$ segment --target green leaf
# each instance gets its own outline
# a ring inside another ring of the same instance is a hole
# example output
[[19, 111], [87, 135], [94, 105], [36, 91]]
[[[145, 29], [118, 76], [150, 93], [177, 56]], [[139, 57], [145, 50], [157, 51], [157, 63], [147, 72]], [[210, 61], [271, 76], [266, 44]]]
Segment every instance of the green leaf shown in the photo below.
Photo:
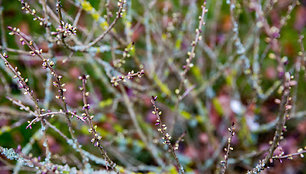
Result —
[[156, 74], [154, 74], [153, 78], [157, 85], [163, 93], [164, 93], [168, 96], [171, 96], [171, 92], [167, 86], [168, 85], [166, 85], [160, 80]]
[[218, 114], [218, 115], [222, 116], [224, 113], [223, 109], [221, 104], [217, 98], [213, 98], [212, 103], [213, 101], [213, 106], [214, 106]]

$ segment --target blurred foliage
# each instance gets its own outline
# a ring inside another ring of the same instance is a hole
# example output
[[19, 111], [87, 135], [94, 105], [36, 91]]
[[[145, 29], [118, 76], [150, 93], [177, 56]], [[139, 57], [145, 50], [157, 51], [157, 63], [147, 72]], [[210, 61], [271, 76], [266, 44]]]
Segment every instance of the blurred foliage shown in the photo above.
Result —
[[[177, 152], [179, 158], [187, 173], [211, 173], [220, 167], [218, 162], [223, 160], [223, 150], [227, 137], [227, 130], [234, 121], [238, 127], [232, 143], [234, 148], [230, 155], [228, 173], [241, 173], [253, 168], [263, 156], [262, 152], [269, 147], [269, 141], [273, 140], [275, 126], [268, 127], [276, 118], [280, 107], [273, 102], [282, 95], [278, 92], [280, 81], [277, 70], [278, 62], [274, 59], [274, 50], [268, 49], [267, 36], [263, 29], [255, 33], [256, 22], [256, 13], [250, 6], [250, 1], [239, 0], [235, 4], [235, 16], [239, 25], [239, 37], [247, 50], [245, 54], [250, 62], [249, 68], [242, 64], [233, 39], [232, 24], [229, 4], [224, 1], [208, 0], [207, 5], [208, 12], [206, 16], [202, 34], [203, 40], [197, 45], [192, 67], [186, 77], [192, 88], [182, 91], [189, 94], [177, 103], [176, 91], [181, 81], [182, 66], [186, 63], [187, 53], [195, 36], [201, 10], [202, 1], [169, 0], [165, 1], [129, 0], [123, 17], [119, 19], [107, 37], [94, 46], [109, 46], [112, 50], [90, 53], [74, 52], [60, 44], [50, 47], [45, 29], [30, 15], [22, 12], [20, 1], [2, 0], [4, 26], [17, 27], [32, 38], [45, 54], [53, 52], [56, 62], [55, 70], [63, 76], [67, 91], [65, 95], [70, 109], [82, 114], [82, 97], [78, 87], [82, 84], [78, 79], [78, 75], [89, 74], [90, 78], [87, 85], [90, 93], [89, 100], [91, 107], [90, 112], [95, 115], [94, 122], [97, 126], [97, 131], [102, 137], [108, 155], [125, 170], [145, 173], [149, 171], [157, 173], [177, 173], [171, 155], [164, 146], [155, 126], [156, 119], [152, 113], [151, 96], [158, 96], [158, 104], [163, 113], [162, 117], [173, 137], [172, 144], [186, 131], [186, 135]], [[10, 148], [24, 147], [41, 127], [41, 123], [36, 123], [32, 129], [26, 129], [27, 121], [34, 119], [20, 110], [7, 100], [7, 96], [18, 99], [34, 108], [31, 102], [20, 90], [5, 69], [1, 67], [0, 96], [0, 146]], [[83, 9], [78, 22], [76, 38], [84, 45], [98, 37], [104, 30], [98, 22], [101, 17], [110, 23], [116, 18], [117, 2], [104, 0], [72, 1], [62, 1], [65, 21], [72, 24], [81, 5]], [[306, 145], [305, 137], [306, 131], [305, 108], [306, 86], [305, 63], [299, 74], [297, 93], [292, 92], [292, 98], [296, 96], [295, 111], [291, 113], [292, 118], [286, 123], [287, 129], [280, 144], [286, 154], [293, 153]], [[300, 3], [293, 10], [288, 21], [280, 31], [279, 43], [280, 57], [289, 60], [285, 70], [294, 74], [299, 52], [301, 48], [298, 39], [306, 33], [305, 27], [306, 6]], [[48, 71], [41, 69], [41, 61], [25, 54], [19, 54], [15, 51], [8, 51], [11, 65], [17, 66], [23, 76], [29, 78], [29, 86], [35, 91], [35, 95], [41, 100], [40, 105], [44, 106], [48, 81]], [[52, 162], [63, 163], [67, 162], [72, 168], [82, 166], [80, 155], [54, 130], [48, 127], [47, 134], [49, 147], [52, 154]], [[90, 142], [91, 138], [88, 132], [89, 127], [73, 117], [72, 122], [75, 133], [83, 149], [99, 157], [99, 151]], [[295, 158], [291, 161], [287, 160], [282, 163], [275, 161], [273, 168], [267, 170], [267, 173], [305, 173], [305, 159]], [[264, 14], [270, 26], [278, 26], [281, 19], [286, 15], [290, 0], [281, 0]], [[120, 84], [121, 88], [111, 85], [111, 78], [119, 74], [126, 74], [131, 71], [139, 71], [143, 66], [145, 71], [144, 77], [136, 77]], [[0, 29], [5, 35], [8, 48], [25, 51], [29, 51], [28, 47], [20, 44], [17, 37], [8, 35], [9, 31]], [[62, 114], [48, 119], [50, 123], [59, 129], [64, 135], [69, 135], [67, 124]], [[43, 140], [36, 139], [30, 152], [34, 155], [45, 159]], [[147, 147], [149, 142], [158, 148], [158, 154], [166, 165], [162, 170]], [[63, 105], [54, 98], [58, 90], [51, 87], [51, 98], [46, 109], [57, 110]], [[131, 117], [133, 112], [148, 141], [144, 143]], [[32, 0], [28, 3], [38, 11], [39, 16], [43, 16], [42, 7], [38, 0]], [[264, 94], [271, 89], [271, 94], [264, 97], [253, 87], [256, 81]], [[56, 0], [48, 0], [48, 5], [56, 15]], [[119, 60], [126, 60], [122, 67], [117, 68], [113, 65]], [[0, 172], [6, 173], [12, 170], [3, 168], [5, 164], [0, 161]], [[58, 24], [50, 17], [53, 24], [50, 28], [54, 32]], [[124, 58], [124, 49], [130, 49], [133, 45], [134, 49], [127, 51], [130, 57]], [[108, 20], [106, 5], [108, 1], [111, 14]], [[93, 169], [102, 169], [100, 165], [92, 162]], [[254, 71], [254, 67], [257, 62], [259, 68], [258, 75]], [[73, 40], [66, 39], [68, 44], [77, 45]], [[23, 122], [20, 126], [10, 127], [19, 121]], [[9, 110], [15, 113], [12, 117], [5, 112]], [[262, 1], [262, 7], [269, 6], [268, 2]], [[5, 90], [5, 85], [11, 87], [9, 92]], [[124, 98], [124, 92], [129, 97], [127, 102]], [[302, 41], [306, 46], [306, 38]], [[259, 46], [255, 45], [258, 38]]]

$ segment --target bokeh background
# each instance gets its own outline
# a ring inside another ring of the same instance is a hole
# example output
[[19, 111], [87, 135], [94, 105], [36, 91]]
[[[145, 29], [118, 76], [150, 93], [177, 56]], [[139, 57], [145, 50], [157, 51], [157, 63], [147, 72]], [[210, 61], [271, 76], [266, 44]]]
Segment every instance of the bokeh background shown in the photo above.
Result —
[[[236, 133], [232, 141], [233, 150], [229, 156], [227, 173], [244, 173], [254, 167], [265, 155], [265, 150], [269, 148], [269, 142], [273, 139], [279, 108], [274, 99], [281, 99], [281, 81], [278, 70], [277, 53], [270, 47], [268, 35], [263, 28], [259, 28], [258, 13], [253, 9], [254, 2], [259, 3], [263, 11], [262, 15], [270, 27], [274, 26], [280, 29], [278, 40], [279, 55], [285, 64], [286, 71], [293, 75], [297, 85], [291, 89], [292, 107], [280, 145], [275, 153], [292, 154], [305, 147], [306, 121], [306, 89], [305, 58], [299, 40], [306, 32], [306, 1], [279, 0], [274, 3], [268, 1], [239, 0], [228, 4], [227, 1], [207, 0], [202, 38], [196, 47], [193, 63], [185, 78], [181, 80], [181, 74], [196, 34], [195, 30], [198, 26], [203, 0], [127, 0], [126, 10], [110, 32], [88, 52], [72, 51], [46, 33], [46, 28], [33, 20], [33, 16], [25, 13], [20, 2], [16, 0], [0, 0], [1, 40], [1, 50], [9, 55], [8, 60], [13, 66], [17, 66], [23, 76], [29, 79], [28, 83], [40, 100], [39, 104], [43, 109], [55, 111], [62, 108], [62, 103], [54, 97], [58, 90], [52, 86], [52, 80], [48, 70], [41, 68], [42, 62], [29, 54], [29, 48], [21, 44], [18, 37], [9, 35], [8, 26], [17, 27], [41, 48], [44, 56], [56, 62], [55, 70], [63, 76], [63, 81], [67, 90], [65, 97], [70, 110], [82, 113], [82, 94], [78, 89], [82, 82], [77, 78], [84, 73], [90, 75], [87, 86], [90, 93], [88, 99], [98, 133], [103, 137], [104, 146], [110, 158], [125, 170], [143, 173], [176, 173], [175, 162], [162, 141], [155, 125], [156, 117], [152, 113], [151, 96], [158, 96], [157, 105], [163, 113], [162, 118], [173, 138], [172, 144], [182, 135], [184, 140], [179, 145], [177, 156], [187, 173], [214, 173], [220, 166], [229, 134], [227, 130], [235, 121]], [[43, 138], [38, 135], [41, 128], [40, 122], [33, 125], [31, 129], [26, 129], [28, 122], [35, 118], [9, 101], [7, 96], [20, 100], [33, 109], [32, 101], [20, 89], [1, 59], [0, 80], [0, 146], [15, 149], [19, 146], [29, 148], [27, 154], [45, 159]], [[62, 0], [63, 21], [76, 25], [77, 31], [76, 36], [65, 38], [69, 45], [86, 45], [105, 30], [101, 22], [102, 18], [110, 24], [116, 17], [117, 1], [97, 0]], [[47, 128], [46, 133], [53, 163], [63, 165], [67, 164], [71, 167], [82, 168], [81, 156], [53, 129]], [[291, 159], [275, 160], [270, 168], [262, 173], [305, 173], [305, 160], [298, 155]], [[77, 138], [83, 149], [99, 157], [99, 151], [90, 142], [92, 137], [88, 132], [89, 127], [78, 119], [72, 117], [72, 122]], [[0, 173], [9, 173], [20, 170], [20, 173], [34, 173], [36, 169], [27, 167], [15, 168], [16, 161], [7, 160], [4, 156], [0, 156]], [[54, 32], [59, 25], [55, 0], [47, 0], [50, 30]], [[64, 134], [70, 136], [64, 115], [56, 115], [46, 119]], [[119, 82], [118, 87], [111, 83], [113, 77], [133, 71], [137, 72], [143, 69], [145, 73], [143, 76]], [[147, 145], [154, 144], [165, 166], [161, 167], [154, 159]], [[30, 7], [36, 10], [38, 16], [44, 17], [41, 0], [29, 0]], [[246, 51], [241, 54], [235, 44], [237, 35]], [[143, 141], [132, 117], [136, 118], [137, 123], [148, 142]], [[97, 170], [106, 168], [92, 160], [91, 167]], [[238, 25], [238, 36], [234, 31], [233, 16]], [[187, 80], [187, 86], [178, 91], [181, 82]], [[178, 103], [177, 91], [183, 97]], [[229, 11], [232, 4], [235, 8], [233, 14]], [[287, 10], [296, 3], [293, 10]], [[287, 20], [282, 27], [281, 20]], [[298, 63], [301, 68], [297, 71]]]

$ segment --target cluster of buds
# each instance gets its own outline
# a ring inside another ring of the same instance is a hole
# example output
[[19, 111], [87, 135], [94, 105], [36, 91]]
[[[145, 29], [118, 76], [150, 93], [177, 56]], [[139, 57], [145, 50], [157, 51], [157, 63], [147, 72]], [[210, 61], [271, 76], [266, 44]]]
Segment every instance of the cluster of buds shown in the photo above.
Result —
[[26, 129], [30, 128], [28, 129], [32, 129], [32, 125], [34, 125], [37, 121], [38, 123], [38, 119], [36, 118], [31, 121], [27, 121], [28, 124], [26, 128]]
[[31, 40], [29, 40], [31, 39], [19, 30], [21, 29], [14, 27], [14, 28], [10, 26], [6, 27], [11, 31], [9, 34], [10, 35], [17, 35], [19, 38], [20, 43], [23, 45], [28, 45], [28, 47], [32, 50], [28, 52], [30, 53], [29, 54], [33, 55], [31, 56], [39, 55], [37, 56], [42, 55], [42, 49], [37, 48], [37, 45]]
[[164, 134], [166, 135], [162, 137], [163, 141], [164, 139], [163, 144], [167, 144], [172, 143], [170, 141], [172, 137], [167, 133]]
[[[25, 45], [26, 44], [26, 40], [24, 38], [20, 38], [19, 40], [22, 45]], [[33, 45], [33, 42], [31, 41], [28, 42], [30, 43], [28, 44]], [[32, 53], [32, 55], [33, 55], [33, 54]]]
[[[102, 141], [102, 136], [101, 136], [96, 133], [95, 133], [93, 138], [91, 139], [91, 143], [95, 144], [93, 145], [95, 146], [99, 146], [100, 144], [101, 139]], [[92, 132], [92, 128], [88, 131]], [[97, 126], [95, 124], [95, 130]]]
[[78, 77], [80, 81], [81, 79], [83, 83], [83, 85], [79, 87], [79, 90], [82, 92], [83, 96], [83, 100], [84, 104], [82, 109], [86, 112], [82, 114], [82, 115], [84, 119], [89, 119], [89, 121], [93, 120], [94, 116], [95, 115], [89, 115], [90, 104], [88, 103], [87, 102], [86, 96], [87, 97], [89, 96], [89, 92], [85, 90], [85, 84], [87, 80], [90, 76], [88, 75], [83, 75]]
[[79, 87], [79, 89], [82, 93], [83, 99], [84, 106], [83, 104], [83, 109], [85, 113], [84, 113], [81, 115], [87, 119], [89, 119], [90, 122], [94, 117], [93, 114], [91, 117], [89, 114], [90, 105], [87, 101], [87, 97], [89, 96], [89, 92], [87, 91], [86, 90], [85, 83], [86, 85], [87, 79], [91, 76], [87, 75], [81, 75], [80, 77], [79, 75], [79, 80], [83, 81], [82, 82], [82, 86]]
[[227, 141], [228, 145], [228, 148], [225, 148], [224, 151], [227, 152], [234, 150], [232, 149], [234, 148], [230, 146], [232, 139], [232, 138], [235, 134], [235, 127], [233, 126], [235, 126], [233, 122], [231, 128], [228, 128], [228, 130], [230, 134], [230, 136], [229, 136]]
[[124, 49], [123, 56], [125, 58], [129, 58], [130, 57], [130, 53], [129, 52], [134, 50], [134, 44], [136, 43], [132, 42], [128, 47]]
[[260, 160], [258, 164], [257, 163], [256, 167], [251, 170], [248, 171], [247, 174], [260, 174], [262, 170], [264, 170], [266, 166], [263, 160]]
[[[87, 75], [81, 75], [83, 76], [79, 76], [78, 79], [81, 80], [86, 80], [91, 76]], [[82, 91], [82, 90], [81, 89], [81, 91]]]
[[162, 113], [156, 105], [157, 96], [152, 96], [151, 100], [152, 106], [153, 104], [153, 108], [152, 115], [153, 113], [156, 117], [157, 118], [156, 121], [155, 125], [158, 126], [157, 130], [163, 135], [162, 140], [163, 138], [163, 144], [171, 145], [171, 142], [170, 142], [172, 138], [169, 134], [167, 131], [166, 133], [167, 127], [166, 125], [162, 123], [160, 116], [162, 115]]
[[53, 83], [54, 86], [58, 88], [59, 95], [55, 96], [58, 99], [60, 99], [65, 103], [64, 91], [65, 93], [66, 89], [62, 88], [66, 85], [61, 83], [62, 76], [57, 74], [54, 69], [53, 66], [54, 66], [54, 62], [49, 59], [45, 59], [42, 54], [42, 49], [38, 49], [36, 48], [36, 44], [28, 39], [27, 40], [27, 36], [18, 29], [17, 28], [13, 28], [9, 26], [8, 28], [11, 32], [11, 36], [15, 34], [20, 37], [21, 41], [22, 42], [23, 42], [31, 49], [30, 54], [33, 56], [37, 56], [43, 61], [42, 66], [43, 68], [47, 68], [50, 70], [50, 74], [54, 76], [55, 80]]
[[41, 108], [39, 109], [39, 113], [35, 112], [34, 114], [34, 112], [30, 110], [31, 111], [27, 111], [29, 112], [33, 115], [37, 117], [33, 119], [34, 120], [28, 121], [28, 126], [25, 128], [28, 129], [28, 128], [32, 129], [32, 125], [36, 123], [37, 122], [41, 121], [42, 117], [48, 116], [52, 116], [50, 117], [53, 118], [55, 114], [64, 114], [62, 110], [60, 109], [59, 111], [55, 112], [51, 112], [51, 110], [47, 110], [47, 112], [45, 109]]
[[68, 23], [62, 22], [64, 21], [61, 21], [61, 25], [56, 28], [56, 32], [51, 32], [52, 35], [56, 36], [58, 40], [60, 40], [62, 36], [64, 38], [68, 37], [72, 35], [76, 35], [77, 30], [76, 27], [75, 27]]
[[114, 61], [114, 65], [117, 69], [118, 68], [122, 67], [123, 63], [124, 65], [126, 61], [124, 58], [124, 56], [122, 59], [118, 59]]
[[[84, 92], [84, 97], [88, 97], [89, 96], [89, 92], [87, 90], [86, 92], [83, 86], [80, 86], [79, 89], [83, 94]], [[83, 76], [79, 76], [78, 79], [83, 81], [85, 84], [87, 80], [90, 76], [88, 75], [81, 75]], [[90, 109], [90, 105], [87, 103], [85, 103], [83, 107], [83, 110], [89, 110]]]
[[156, 123], [155, 125], [158, 126], [158, 130], [162, 135], [163, 144], [166, 144], [168, 147], [168, 152], [171, 152], [173, 156], [177, 163], [179, 169], [179, 173], [184, 173], [184, 170], [179, 161], [176, 155], [175, 150], [179, 149], [178, 148], [179, 139], [176, 143], [177, 145], [174, 147], [172, 146], [171, 141], [172, 137], [170, 136], [168, 132], [166, 132], [167, 128], [167, 126], [166, 125], [162, 123], [160, 116], [162, 115], [162, 113], [156, 105], [157, 96], [152, 96], [151, 101], [151, 102], [153, 106], [153, 110], [152, 112], [156, 117], [157, 118]]
[[31, 121], [27, 121], [28, 125], [26, 128], [27, 130], [28, 128], [32, 129], [32, 125], [41, 120], [42, 117], [45, 117], [50, 116], [52, 118], [57, 114], [64, 114], [62, 110], [54, 112], [53, 112], [50, 110], [46, 110], [42, 108], [39, 109], [39, 113], [32, 111], [29, 106], [25, 106], [20, 100], [12, 99], [14, 98], [7, 97], [12, 103], [18, 106], [20, 110], [23, 110], [36, 117]]
[[62, 100], [66, 100], [66, 97], [62, 95], [56, 95], [55, 98], [58, 99]]
[[184, 132], [177, 140], [174, 145], [174, 150], [178, 150], [179, 148], [179, 143], [185, 140], [183, 138], [186, 134], [186, 132]]
[[[42, 54], [42, 49], [37, 50], [39, 49], [28, 52], [33, 56], [40, 54]], [[24, 38], [19, 39], [21, 40]]]
[[192, 41], [191, 46], [191, 52], [190, 50], [187, 54], [188, 56], [186, 60], [186, 64], [184, 65], [183, 66], [184, 71], [183, 75], [185, 75], [190, 68], [193, 67], [192, 60], [195, 56], [195, 48], [200, 40], [202, 40], [202, 36], [200, 35], [202, 32], [202, 26], [205, 25], [204, 19], [205, 15], [208, 11], [208, 9], [206, 7], [206, 2], [205, 0], [202, 6], [202, 13], [199, 17], [199, 21], [200, 20], [198, 28], [195, 30], [196, 34], [194, 41]]
[[79, 120], [82, 120], [80, 121], [85, 122], [86, 119], [87, 118], [82, 115], [82, 116], [77, 115], [76, 111], [71, 112], [73, 111], [69, 111], [67, 112], [71, 114], [71, 118], [75, 117], [76, 118]]
[[20, 71], [19, 72], [17, 67], [14, 68], [6, 59], [8, 58], [8, 55], [6, 53], [0, 54], [1, 58], [4, 62], [6, 67], [8, 67], [14, 74], [13, 78], [16, 79], [18, 79], [18, 82], [19, 88], [23, 88], [25, 90], [24, 93], [26, 95], [28, 94], [33, 95], [33, 91], [31, 90], [30, 89], [27, 84], [28, 80], [27, 78], [25, 79], [21, 76], [21, 72]]
[[119, 0], [117, 4], [118, 8], [119, 6], [119, 10], [120, 11], [116, 12], [116, 14], [118, 18], [122, 17], [124, 12], [125, 12], [124, 5], [126, 4], [126, 0]]
[[53, 86], [59, 89], [58, 90], [59, 95], [54, 96], [56, 97], [56, 99], [64, 100], [62, 101], [66, 100], [66, 97], [64, 96], [64, 92], [66, 92], [66, 88], [63, 87], [65, 87], [65, 83], [61, 84], [60, 79], [61, 81], [62, 77], [61, 75], [56, 75], [52, 70], [51, 74], [55, 76], [57, 79], [58, 80], [53, 81]]
[[52, 67], [54, 66], [54, 62], [52, 60], [48, 59], [44, 59], [42, 65], [43, 70], [44, 69], [48, 68], [48, 64], [51, 68]]
[[21, 110], [24, 110], [28, 112], [32, 112], [31, 111], [29, 106], [25, 106], [20, 100], [16, 100], [12, 98], [8, 97], [7, 97], [12, 103], [18, 106], [19, 106], [20, 111]]
[[[57, 81], [53, 81], [53, 86], [57, 88], [59, 88], [60, 87], [58, 82]], [[61, 84], [62, 89], [65, 85], [66, 84]], [[65, 92], [67, 90], [62, 90]], [[60, 75], [60, 77], [61, 77], [61, 76]]]
[[[85, 121], [86, 119], [93, 120], [94, 117], [94, 115], [92, 115], [90, 116], [85, 113], [82, 113], [82, 117]], [[84, 106], [83, 106], [83, 111], [84, 109], [87, 109], [87, 107], [84, 108]], [[89, 105], [88, 105], [89, 106]], [[89, 109], [89, 108], [88, 108]]]
[[32, 19], [35, 21], [39, 21], [39, 23], [41, 26], [46, 25], [45, 20], [45, 19], [40, 17], [40, 16], [37, 15], [37, 11], [35, 9], [31, 9], [29, 4], [26, 2], [23, 1], [25, 0], [21, 0], [22, 8], [20, 8], [24, 11], [26, 12], [24, 13], [30, 14], [35, 17]]
[[8, 30], [12, 31], [8, 34], [11, 35], [20, 34], [20, 29], [15, 27], [14, 28], [10, 26], [6, 27], [8, 28]]
[[[48, 163], [46, 166], [45, 162], [43, 162], [40, 156], [36, 157], [31, 153], [27, 154], [23, 153], [23, 149], [22, 148], [19, 144], [15, 150], [11, 149], [10, 150], [10, 154], [14, 156], [16, 158], [21, 161], [23, 161], [24, 165], [29, 166], [35, 166], [37, 170], [39, 170], [42, 174], [53, 173], [59, 173], [58, 168], [58, 166], [51, 163]], [[2, 150], [1, 148], [0, 151]]]
[[92, 121], [94, 117], [94, 115], [90, 115], [89, 112], [90, 106], [87, 101], [87, 97], [89, 96], [89, 92], [86, 91], [86, 83], [89, 77], [89, 75], [81, 75], [80, 77], [79, 75], [79, 80], [83, 81], [82, 82], [82, 86], [80, 87], [79, 88], [82, 93], [83, 102], [84, 104], [83, 108], [84, 112], [82, 115], [85, 120], [87, 120], [88, 126], [90, 126], [89, 130], [89, 133], [93, 135], [93, 137], [90, 142], [94, 144], [94, 146], [98, 147], [103, 151], [104, 151], [102, 147], [102, 136], [100, 136], [97, 132], [97, 125], [93, 125], [93, 123]]
[[[268, 167], [268, 162], [272, 163], [274, 159], [279, 158], [281, 157], [276, 156], [272, 156], [276, 149], [279, 144], [279, 141], [283, 139], [283, 131], [287, 129], [285, 125], [286, 119], [289, 119], [289, 112], [292, 108], [292, 105], [290, 105], [291, 100], [292, 100], [290, 96], [289, 97], [291, 87], [297, 84], [293, 81], [294, 77], [289, 74], [291, 73], [287, 72], [283, 74], [284, 82], [284, 86], [283, 84], [278, 92], [283, 94], [282, 95], [282, 100], [278, 99], [275, 99], [275, 103], [280, 104], [280, 109], [278, 125], [276, 129], [275, 135], [272, 142], [271, 140], [269, 143], [271, 146], [270, 145], [269, 153], [271, 153], [271, 155], [269, 154], [266, 156], [264, 160], [259, 161], [259, 162], [253, 170], [247, 172], [250, 173], [256, 174], [254, 173], [259, 173], [267, 167]], [[290, 155], [287, 155], [288, 159], [291, 159]], [[282, 157], [283, 153], [279, 153]]]
[[139, 77], [139, 78], [143, 76], [144, 72], [143, 68], [142, 70], [139, 71], [135, 73], [133, 70], [126, 75], [122, 75], [115, 77], [114, 76], [111, 80], [111, 82], [114, 86], [118, 86], [120, 81], [126, 82], [126, 79], [133, 79], [135, 77]]
[[272, 26], [269, 31], [269, 36], [270, 34], [271, 38], [275, 39], [280, 37], [280, 29], [278, 27], [274, 26]]
[[[282, 85], [280, 89], [278, 92], [281, 93], [283, 90], [284, 94], [285, 95], [289, 95], [290, 91], [291, 88], [297, 84], [298, 83], [294, 80], [294, 76], [291, 76], [289, 72], [285, 73], [285, 79], [286, 81], [283, 87]], [[283, 102], [279, 99], [277, 98], [273, 101], [277, 104], [279, 104], [284, 105], [285, 111], [285, 115], [286, 119], [289, 119], [290, 117], [290, 115], [288, 114], [291, 109], [292, 109], [292, 105], [290, 104], [292, 100], [292, 97], [289, 96], [287, 101], [282, 101], [286, 103], [281, 103]], [[284, 129], [286, 128], [284, 125]]]
[[134, 51], [134, 42], [133, 42], [127, 46], [124, 50], [123, 53], [123, 57], [120, 59], [114, 61], [114, 65], [116, 68], [120, 68], [123, 64], [125, 64], [126, 61], [125, 60], [131, 56], [130, 52]]
[[304, 157], [304, 153], [306, 153], [306, 145], [303, 150], [303, 148], [299, 148], [297, 151], [297, 152], [285, 155], [284, 156], [284, 152], [282, 150], [281, 153], [278, 154], [273, 156], [272, 159], [278, 159], [282, 164], [282, 160], [285, 159], [291, 160], [295, 157], [293, 156], [300, 156], [302, 158]]
[[[31, 99], [35, 104], [36, 110], [37, 112], [35, 112], [31, 111], [29, 107], [25, 106], [20, 102], [22, 101], [16, 101], [10, 98], [8, 99], [11, 101], [15, 104], [20, 107], [21, 110], [24, 110], [30, 113], [35, 116], [37, 117], [31, 121], [27, 122], [30, 124], [25, 128], [32, 128], [32, 124], [38, 121], [39, 121], [38, 116], [36, 115], [40, 114], [38, 112], [40, 112], [39, 109], [38, 103], [39, 101], [34, 95], [33, 89], [32, 91], [27, 84], [28, 80], [29, 79], [24, 79], [21, 75], [21, 73], [16, 66], [15, 69], [7, 60], [8, 57], [5, 52], [3, 55], [0, 54], [1, 59], [5, 62], [6, 67], [7, 67], [13, 72], [14, 76], [13, 78], [14, 78], [18, 79], [19, 88], [24, 89], [24, 95], [29, 95]], [[17, 29], [14, 30], [17, 32]]]
[[228, 127], [228, 130], [230, 134], [230, 136], [228, 138], [227, 142], [227, 146], [228, 147], [224, 148], [225, 153], [223, 162], [222, 160], [221, 163], [222, 168], [221, 169], [221, 173], [223, 173], [224, 174], [226, 170], [227, 166], [227, 164], [229, 156], [229, 152], [233, 150], [233, 147], [231, 147], [231, 143], [232, 139], [235, 134], [235, 126], [234, 121], [229, 129]]
[[174, 26], [180, 22], [179, 17], [179, 13], [173, 13], [172, 18], [172, 20], [168, 21], [166, 28], [166, 32], [167, 33], [163, 34], [163, 37], [164, 39], [169, 38], [172, 36], [171, 33], [174, 32], [176, 27]]

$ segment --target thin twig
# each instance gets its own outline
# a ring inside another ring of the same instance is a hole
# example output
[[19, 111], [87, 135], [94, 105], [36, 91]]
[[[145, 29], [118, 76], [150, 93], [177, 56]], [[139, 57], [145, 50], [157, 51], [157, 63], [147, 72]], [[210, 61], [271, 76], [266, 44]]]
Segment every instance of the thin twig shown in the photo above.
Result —
[[162, 123], [162, 121], [160, 117], [162, 113], [156, 105], [156, 103], [157, 97], [152, 96], [151, 102], [153, 106], [153, 110], [152, 112], [156, 117], [157, 118], [155, 126], [156, 124], [159, 127], [158, 130], [163, 136], [162, 138], [165, 145], [166, 143], [168, 147], [170, 152], [171, 152], [177, 164], [179, 171], [180, 174], [182, 174], [184, 173], [184, 169], [180, 163], [175, 152], [175, 150], [171, 143], [171, 136], [166, 132], [167, 128], [167, 126], [166, 125]]
[[107, 154], [107, 153], [102, 145], [102, 137], [97, 133], [96, 128], [98, 126], [94, 126], [92, 120], [94, 118], [93, 114], [92, 116], [90, 116], [89, 111], [90, 106], [87, 101], [87, 98], [89, 94], [90, 93], [86, 91], [86, 82], [89, 76], [83, 75], [78, 78], [81, 80], [82, 80], [82, 86], [80, 89], [82, 93], [83, 103], [84, 104], [83, 109], [85, 113], [84, 114], [85, 117], [88, 125], [90, 127], [89, 132], [90, 133], [91, 133], [93, 137], [91, 141], [94, 145], [98, 147], [100, 151], [105, 158], [111, 168], [117, 173], [118, 173], [117, 169], [116, 168], [116, 163], [111, 160]]
[[227, 143], [227, 147], [224, 149], [226, 153], [224, 156], [224, 160], [222, 161], [221, 162], [221, 167], [220, 174], [224, 174], [227, 168], [229, 156], [229, 152], [233, 150], [232, 146], [231, 148], [231, 143], [232, 139], [235, 134], [235, 125], [233, 122], [231, 128], [228, 129], [229, 133], [230, 131], [230, 136], [228, 138]]
[[119, 0], [118, 4], [119, 8], [118, 12], [116, 12], [116, 17], [106, 30], [99, 36], [93, 41], [88, 44], [85, 49], [89, 49], [87, 48], [91, 47], [101, 40], [110, 32], [117, 22], [122, 16], [122, 14], [126, 0]]

